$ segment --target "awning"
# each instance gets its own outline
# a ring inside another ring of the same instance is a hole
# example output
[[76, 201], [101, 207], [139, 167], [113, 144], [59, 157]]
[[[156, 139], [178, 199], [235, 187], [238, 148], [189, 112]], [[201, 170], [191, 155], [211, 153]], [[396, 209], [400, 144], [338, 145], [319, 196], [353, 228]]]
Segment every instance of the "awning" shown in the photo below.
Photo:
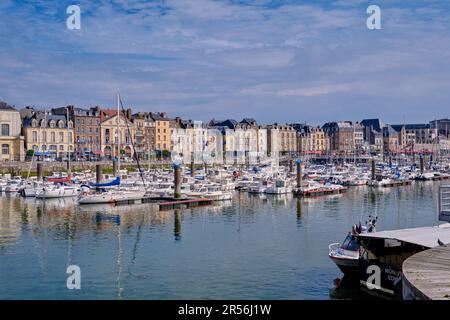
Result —
[[368, 239], [372, 238], [381, 239], [392, 239], [413, 244], [420, 245], [426, 247], [431, 248], [439, 246], [438, 239], [445, 244], [450, 244], [450, 223], [446, 223], [438, 226], [430, 227], [425, 227], [402, 229], [360, 234], [358, 237], [362, 239]]
[[41, 156], [54, 155], [54, 153], [52, 152], [39, 152], [37, 151], [33, 153], [35, 154], [33, 155], [37, 156]]

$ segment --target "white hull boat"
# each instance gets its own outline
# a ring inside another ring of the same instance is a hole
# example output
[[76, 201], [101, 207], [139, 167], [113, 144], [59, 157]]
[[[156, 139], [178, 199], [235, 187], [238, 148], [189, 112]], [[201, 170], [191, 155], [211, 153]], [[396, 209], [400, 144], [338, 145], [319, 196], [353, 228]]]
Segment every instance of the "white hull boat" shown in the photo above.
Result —
[[144, 196], [146, 192], [145, 190], [141, 191], [127, 190], [108, 190], [110, 191], [87, 194], [83, 194], [79, 197], [78, 202], [80, 204], [93, 204], [110, 203], [114, 203], [124, 201], [130, 201], [141, 200]]
[[37, 199], [46, 199], [55, 198], [72, 197], [77, 196], [79, 192], [78, 188], [74, 186], [51, 186], [49, 187], [42, 187], [42, 189], [38, 190], [35, 195]]

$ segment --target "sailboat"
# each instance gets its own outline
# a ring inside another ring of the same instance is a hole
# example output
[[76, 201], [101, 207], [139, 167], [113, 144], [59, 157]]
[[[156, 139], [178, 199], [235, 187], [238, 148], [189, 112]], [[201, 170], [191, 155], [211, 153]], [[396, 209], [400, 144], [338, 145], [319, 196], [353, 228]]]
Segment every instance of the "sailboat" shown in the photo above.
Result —
[[[120, 189], [121, 180], [119, 176], [109, 182], [82, 186], [82, 191], [78, 199], [78, 204], [91, 204], [112, 203], [132, 201], [139, 200], [143, 198], [147, 190], [138, 188], [136, 189], [130, 188], [124, 189]], [[118, 172], [120, 172], [120, 133], [119, 129], [120, 117], [120, 95], [117, 93], [117, 144], [118, 166]], [[132, 142], [133, 150], [135, 145]], [[111, 188], [116, 187], [118, 188]]]

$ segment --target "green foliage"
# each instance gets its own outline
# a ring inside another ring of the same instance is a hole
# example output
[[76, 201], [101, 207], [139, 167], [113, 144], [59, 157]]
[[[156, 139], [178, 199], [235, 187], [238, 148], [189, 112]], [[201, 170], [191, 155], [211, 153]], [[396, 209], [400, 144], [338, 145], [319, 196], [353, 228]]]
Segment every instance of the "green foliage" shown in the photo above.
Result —
[[169, 158], [171, 155], [169, 151], [165, 149], [165, 150], [162, 151], [162, 157], [165, 158]]

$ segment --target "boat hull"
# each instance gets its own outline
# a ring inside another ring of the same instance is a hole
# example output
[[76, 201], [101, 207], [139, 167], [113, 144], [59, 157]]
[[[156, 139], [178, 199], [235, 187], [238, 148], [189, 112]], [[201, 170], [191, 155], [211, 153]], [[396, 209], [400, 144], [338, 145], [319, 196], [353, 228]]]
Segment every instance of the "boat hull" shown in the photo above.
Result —
[[145, 191], [140, 192], [138, 191], [135, 192], [131, 191], [123, 191], [125, 192], [111, 193], [108, 192], [96, 194], [90, 194], [83, 196], [78, 199], [78, 204], [94, 204], [109, 203], [113, 203], [131, 201], [141, 200], [145, 195]]
[[329, 255], [330, 259], [334, 262], [344, 275], [349, 276], [358, 276], [359, 272], [359, 259], [340, 257]]

